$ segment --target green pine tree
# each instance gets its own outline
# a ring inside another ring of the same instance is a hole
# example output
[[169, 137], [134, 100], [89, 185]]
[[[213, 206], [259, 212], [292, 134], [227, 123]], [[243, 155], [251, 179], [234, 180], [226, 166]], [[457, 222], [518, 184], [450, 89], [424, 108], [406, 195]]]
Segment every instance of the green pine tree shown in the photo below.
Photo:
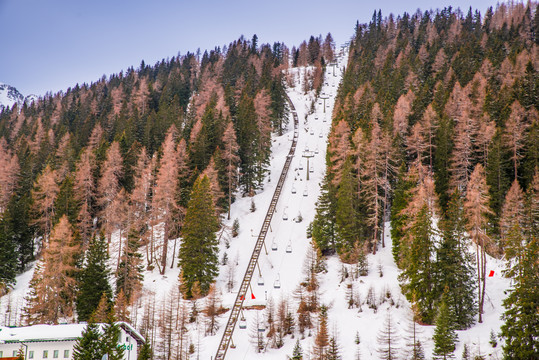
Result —
[[76, 305], [79, 321], [87, 321], [91, 315], [97, 308], [102, 296], [105, 295], [109, 303], [111, 302], [112, 292], [109, 282], [110, 271], [107, 264], [109, 259], [105, 237], [102, 233], [99, 237], [94, 236], [91, 240], [85, 256], [85, 263], [79, 274], [79, 289], [76, 300]]
[[453, 314], [452, 314], [446, 302], [446, 296], [448, 291], [445, 292], [438, 310], [438, 315], [436, 321], [436, 328], [433, 336], [434, 344], [434, 350], [433, 354], [435, 359], [442, 359], [444, 360], [454, 358], [454, 353], [456, 346], [456, 342], [458, 341], [458, 337], [455, 331], [454, 326]]
[[440, 295], [436, 293], [436, 280], [434, 271], [435, 265], [432, 256], [434, 249], [434, 239], [436, 231], [433, 225], [433, 220], [429, 211], [427, 205], [423, 205], [420, 210], [415, 216], [412, 226], [409, 230], [411, 238], [411, 243], [404, 260], [405, 268], [400, 276], [400, 280], [407, 298], [411, 301], [416, 301], [421, 320], [426, 323], [432, 323], [435, 317], [436, 307], [435, 305]]
[[314, 242], [323, 255], [330, 255], [336, 251], [335, 235], [335, 218], [334, 201], [331, 199], [335, 197], [332, 193], [332, 187], [328, 186], [327, 179], [325, 179], [321, 187], [321, 193], [318, 199], [317, 204], [315, 217], [312, 223], [312, 227], [311, 234]]
[[140, 347], [140, 350], [137, 357], [137, 360], [151, 360], [153, 355], [153, 350], [151, 346], [151, 344], [149, 340], [145, 340], [147, 341]]
[[343, 165], [342, 178], [338, 188], [336, 197], [337, 197], [335, 213], [337, 236], [336, 244], [338, 253], [341, 254], [345, 254], [353, 250], [358, 240], [358, 235], [355, 194], [355, 183], [352, 171], [351, 161], [348, 158]]
[[411, 190], [414, 186], [414, 182], [408, 180], [406, 174], [407, 170], [405, 162], [400, 166], [394, 193], [394, 197], [391, 209], [391, 214], [390, 218], [391, 224], [392, 251], [395, 261], [400, 268], [400, 256], [401, 258], [400, 249], [400, 243], [405, 233], [404, 228], [408, 220], [408, 216], [402, 212], [407, 206], [411, 197]]
[[215, 233], [219, 228], [219, 224], [218, 219], [215, 214], [209, 180], [207, 176], [202, 176], [195, 181], [187, 209], [182, 233], [183, 237], [179, 253], [179, 266], [181, 267], [183, 276], [182, 280], [185, 290], [185, 297], [192, 297], [192, 288], [196, 281], [199, 284], [202, 294], [206, 294], [209, 290], [210, 285], [214, 280], [218, 273], [218, 241]]
[[477, 309], [475, 295], [476, 286], [474, 270], [472, 266], [473, 259], [467, 250], [465, 239], [466, 239], [465, 220], [463, 209], [462, 198], [457, 191], [452, 196], [446, 212], [446, 219], [440, 222], [443, 232], [441, 243], [437, 250], [436, 274], [438, 287], [437, 293], [441, 295], [446, 287], [452, 290], [447, 295], [447, 304], [454, 317], [455, 325], [457, 329], [462, 330], [469, 328], [473, 323]]
[[505, 321], [501, 328], [501, 336], [505, 339], [505, 343], [503, 347], [504, 355], [504, 359], [537, 359], [539, 352], [539, 317], [537, 311], [539, 307], [539, 264], [536, 259], [539, 259], [539, 240], [533, 237], [527, 244], [523, 246], [518, 259], [514, 261], [514, 272], [511, 268], [506, 272], [513, 275], [514, 286], [510, 291], [508, 297], [504, 299], [503, 304], [506, 310], [502, 317]]
[[291, 360], [302, 360], [303, 358], [303, 352], [298, 338], [294, 347], [292, 355]]
[[0, 296], [6, 293], [15, 283], [15, 279], [17, 272], [17, 260], [16, 243], [15, 243], [6, 219], [0, 217]]
[[142, 255], [138, 251], [140, 246], [139, 239], [139, 235], [137, 231], [133, 229], [130, 229], [128, 235], [127, 246], [124, 247], [122, 257], [116, 273], [117, 277], [116, 284], [116, 294], [119, 294], [120, 290], [124, 290], [123, 291], [128, 303], [131, 301], [131, 296], [141, 288], [141, 283], [143, 279]]
[[102, 348], [100, 342], [100, 334], [99, 325], [92, 322], [89, 322], [82, 334], [81, 338], [77, 340], [74, 346], [73, 355], [73, 360], [92, 360], [101, 359], [103, 355]]
[[121, 331], [119, 325], [115, 323], [115, 317], [113, 312], [111, 311], [108, 317], [107, 323], [103, 327], [103, 332], [100, 338], [101, 349], [103, 354], [108, 354], [108, 360], [123, 360], [124, 356], [125, 349], [119, 345], [121, 336]]
[[339, 346], [336, 338], [334, 336], [330, 338], [328, 348], [326, 355], [326, 360], [338, 360], [342, 359], [341, 355], [339, 353]]

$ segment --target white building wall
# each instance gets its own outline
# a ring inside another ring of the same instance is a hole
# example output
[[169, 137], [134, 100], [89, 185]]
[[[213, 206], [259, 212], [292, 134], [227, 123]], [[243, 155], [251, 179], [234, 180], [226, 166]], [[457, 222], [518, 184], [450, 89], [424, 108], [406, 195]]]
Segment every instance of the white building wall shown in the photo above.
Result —
[[[73, 347], [76, 341], [46, 341], [44, 342], [24, 342], [27, 346], [27, 350], [23, 345], [23, 349], [26, 353], [26, 359], [31, 360], [40, 360], [47, 359], [45, 360], [57, 359], [64, 360], [73, 358]], [[0, 344], [0, 351], [3, 351], [2, 357], [13, 357], [13, 351], [18, 351], [21, 346], [21, 344], [8, 343], [10, 344]], [[65, 353], [63, 352], [68, 349], [68, 356], [64, 357]], [[54, 350], [58, 351], [57, 357], [54, 357]], [[44, 357], [44, 351], [47, 351], [47, 358]], [[33, 358], [31, 356], [33, 351]]]
[[[73, 358], [73, 348], [76, 342], [75, 340], [68, 341], [54, 341], [32, 342], [24, 342], [27, 346], [27, 350], [23, 345], [23, 348], [26, 352], [26, 360], [64, 360]], [[129, 335], [121, 328], [121, 338], [119, 343], [124, 349], [124, 360], [137, 360], [137, 341]], [[15, 351], [15, 357], [21, 345], [20, 343], [0, 343], [0, 352], [2, 352], [0, 358], [5, 357], [13, 357], [13, 351]], [[54, 358], [54, 351], [58, 350], [58, 356]], [[63, 351], [68, 350], [68, 356], [64, 357], [65, 353]], [[44, 351], [47, 351], [47, 358], [44, 357]], [[30, 357], [30, 355], [33, 350], [33, 357]]]

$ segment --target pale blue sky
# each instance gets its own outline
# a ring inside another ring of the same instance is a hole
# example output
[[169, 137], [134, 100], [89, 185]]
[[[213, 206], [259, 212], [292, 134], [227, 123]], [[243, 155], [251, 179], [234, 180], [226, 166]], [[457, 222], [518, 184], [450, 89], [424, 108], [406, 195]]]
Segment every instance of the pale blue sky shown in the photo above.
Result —
[[488, 6], [495, 6], [497, 0], [416, 0], [412, 1], [386, 0], [371, 1], [331, 0], [327, 1], [315, 0], [220, 0], [151, 0], [0, 0], [0, 81], [16, 87], [25, 95], [32, 94], [42, 95], [48, 91], [64, 90], [78, 83], [95, 81], [105, 74], [117, 73], [131, 66], [137, 68], [143, 59], [149, 65], [162, 59], [191, 51], [210, 49], [227, 44], [243, 35], [249, 39], [256, 33], [261, 43], [285, 42], [290, 48], [311, 36], [331, 32], [337, 43], [341, 44], [352, 36], [356, 20], [362, 23], [370, 21], [374, 9], [381, 9], [384, 17], [391, 12], [397, 15], [406, 11], [413, 14], [419, 7], [422, 11], [450, 6], [460, 7], [465, 13], [470, 5], [484, 13]]

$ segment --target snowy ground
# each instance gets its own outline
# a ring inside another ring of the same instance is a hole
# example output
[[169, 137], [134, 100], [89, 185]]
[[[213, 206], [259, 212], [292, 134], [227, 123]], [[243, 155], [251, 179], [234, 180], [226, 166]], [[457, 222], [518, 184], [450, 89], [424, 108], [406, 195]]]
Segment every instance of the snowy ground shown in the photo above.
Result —
[[[267, 256], [263, 249], [259, 262], [264, 285], [259, 285], [258, 272], [253, 277], [252, 292], [256, 299], [252, 299], [250, 290], [243, 306], [263, 308], [271, 297], [275, 305], [281, 298], [289, 298], [293, 315], [298, 304], [292, 293], [304, 279], [303, 266], [311, 241], [306, 237], [306, 228], [315, 216], [315, 207], [325, 170], [325, 155], [335, 97], [342, 75], [341, 71], [346, 62], [346, 57], [341, 57], [334, 76], [332, 66], [327, 69], [321, 95], [327, 96], [325, 113], [322, 100], [315, 99], [313, 93], [303, 94], [300, 83], [304, 69], [293, 69], [297, 85], [287, 91], [296, 108], [300, 125], [297, 149], [266, 239]], [[356, 359], [358, 349], [362, 359], [379, 359], [377, 337], [389, 311], [400, 339], [400, 360], [410, 355], [406, 345], [408, 339], [411, 313], [409, 304], [401, 293], [397, 278], [399, 272], [392, 258], [388, 224], [386, 224], [386, 247], [368, 257], [369, 276], [343, 279], [341, 263], [336, 256], [326, 260], [327, 272], [320, 275], [320, 302], [328, 307], [330, 333], [338, 338], [342, 359]], [[271, 171], [264, 189], [253, 197], [257, 210], [250, 213], [251, 198], [238, 196], [231, 210], [231, 220], [224, 223], [231, 228], [233, 219], [238, 219], [240, 224], [239, 236], [235, 238], [223, 234], [220, 247], [220, 260], [226, 252], [229, 263], [235, 263], [235, 287], [228, 293], [226, 283], [230, 266], [222, 266], [217, 281], [224, 308], [231, 308], [249, 260], [293, 137], [293, 121], [291, 116], [286, 132], [281, 136], [273, 138]], [[498, 334], [501, 323], [500, 316], [504, 310], [501, 303], [510, 282], [500, 275], [504, 264], [489, 257], [487, 269], [496, 271], [494, 277], [487, 278], [484, 322], [459, 333], [459, 341], [455, 354], [459, 360], [465, 343], [469, 346], [472, 354], [481, 353], [489, 359], [501, 359], [501, 345], [494, 349], [488, 343], [491, 330]], [[287, 336], [281, 349], [268, 349], [257, 354], [250, 340], [256, 317], [265, 318], [265, 310], [244, 310], [248, 329], [239, 329], [237, 324], [233, 337], [235, 348], [228, 348], [227, 359], [284, 359], [291, 354], [298, 335], [296, 331], [294, 340]], [[162, 277], [156, 269], [145, 273], [141, 303], [151, 298], [155, 299], [157, 306], [178, 284], [179, 269], [173, 267]], [[10, 294], [0, 299], [0, 325], [16, 325], [20, 316], [20, 308], [34, 269], [17, 277], [17, 286]], [[220, 328], [216, 335], [205, 337], [200, 329], [192, 337], [198, 348], [193, 358], [211, 359], [215, 354], [230, 311], [219, 317]], [[419, 333], [427, 358], [431, 357], [433, 347], [432, 338], [434, 326], [420, 326]], [[305, 359], [309, 359], [315, 333], [314, 329], [310, 335], [300, 340]], [[347, 296], [351, 286], [362, 304], [360, 308], [348, 309]], [[310, 179], [306, 181], [307, 161], [301, 156], [307, 148], [315, 154], [310, 160]], [[377, 303], [377, 312], [369, 307], [366, 302], [370, 288]], [[132, 312], [139, 322], [143, 311], [135, 307]], [[308, 114], [312, 101], [315, 101], [315, 112]], [[293, 220], [301, 213], [303, 221], [298, 223]], [[356, 332], [361, 340], [358, 346], [355, 342]], [[280, 281], [280, 288], [274, 288], [276, 281]]]

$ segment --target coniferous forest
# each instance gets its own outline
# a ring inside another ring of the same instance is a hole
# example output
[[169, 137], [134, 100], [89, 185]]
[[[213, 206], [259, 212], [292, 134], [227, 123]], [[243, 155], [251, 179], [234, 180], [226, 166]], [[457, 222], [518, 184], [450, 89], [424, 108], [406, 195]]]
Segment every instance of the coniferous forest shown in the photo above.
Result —
[[[486, 256], [507, 260], [506, 274], [515, 284], [506, 301], [502, 335], [506, 341], [504, 351], [508, 359], [531, 359], [538, 355], [539, 303], [538, 233], [539, 216], [539, 74], [538, 70], [539, 18], [536, 3], [501, 5], [482, 14], [477, 10], [446, 9], [384, 17], [376, 10], [369, 24], [357, 24], [350, 45], [350, 56], [335, 106], [327, 156], [327, 172], [312, 229], [313, 238], [322, 254], [338, 254], [344, 262], [356, 263], [385, 245], [381, 238], [384, 222], [390, 221], [394, 260], [402, 271], [399, 279], [402, 291], [413, 305], [416, 321], [436, 325], [445, 313], [444, 326], [453, 329], [467, 329], [476, 321], [481, 322], [485, 302]], [[451, 337], [443, 332], [435, 342], [435, 355], [443, 358], [453, 351], [441, 342], [452, 342]]]
[[[488, 257], [503, 259], [512, 285], [504, 302], [503, 349], [506, 359], [535, 359], [539, 351], [539, 14], [536, 2], [501, 4], [486, 11], [448, 8], [393, 16], [375, 11], [369, 24], [356, 24], [348, 46], [349, 58], [337, 95], [326, 157], [327, 168], [315, 217], [308, 230], [313, 242], [306, 292], [316, 289], [320, 259], [337, 255], [344, 264], [365, 264], [367, 255], [385, 247], [385, 222], [390, 222], [394, 261], [401, 271], [398, 282], [414, 311], [414, 322], [436, 326], [434, 356], [445, 359], [455, 348], [455, 330], [464, 330], [483, 321]], [[190, 53], [122, 72], [54, 94], [48, 94], [32, 104], [4, 109], [0, 114], [0, 296], [7, 294], [14, 285], [16, 276], [36, 264], [23, 316], [27, 324], [77, 321], [108, 322], [112, 309], [119, 320], [128, 320], [128, 308], [140, 295], [145, 269], [165, 274], [169, 268], [181, 266], [178, 295], [195, 303], [201, 296], [211, 300], [204, 311], [211, 320], [220, 311], [214, 282], [221, 261], [218, 256], [219, 233], [235, 196], [252, 196], [262, 189], [271, 159], [271, 135], [282, 134], [290, 115], [285, 88], [291, 85], [288, 68], [310, 66], [304, 74], [304, 91], [320, 92], [325, 65], [333, 61], [335, 45], [331, 35], [314, 37], [291, 49], [282, 43], [259, 44], [256, 35], [204, 53]], [[294, 322], [301, 334], [319, 319], [313, 359], [330, 359], [332, 344], [327, 333], [327, 308], [302, 295], [296, 319], [278, 303], [280, 337], [293, 333]], [[414, 342], [413, 359], [422, 358]], [[143, 330], [148, 333], [153, 324], [148, 318]], [[206, 332], [213, 335], [216, 328], [213, 321]], [[161, 355], [174, 351], [162, 344]]]

